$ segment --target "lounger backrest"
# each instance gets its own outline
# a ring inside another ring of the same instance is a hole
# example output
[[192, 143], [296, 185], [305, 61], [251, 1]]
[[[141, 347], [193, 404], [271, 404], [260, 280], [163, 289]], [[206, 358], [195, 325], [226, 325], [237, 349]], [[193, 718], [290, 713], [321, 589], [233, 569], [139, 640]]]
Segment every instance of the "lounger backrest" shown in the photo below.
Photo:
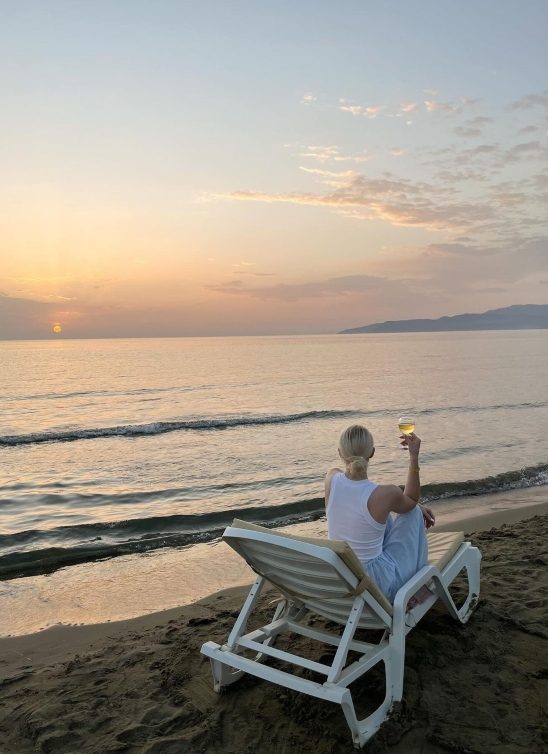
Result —
[[360, 563], [350, 546], [345, 542], [320, 538], [303, 537], [281, 533], [236, 519], [226, 531], [223, 538], [247, 561], [251, 568], [275, 585], [287, 596], [297, 599], [316, 612], [338, 622], [345, 623], [351, 606], [356, 594], [366, 591], [373, 608], [370, 616], [378, 617], [377, 606], [382, 613], [392, 614], [392, 607], [373, 582], [366, 576]]

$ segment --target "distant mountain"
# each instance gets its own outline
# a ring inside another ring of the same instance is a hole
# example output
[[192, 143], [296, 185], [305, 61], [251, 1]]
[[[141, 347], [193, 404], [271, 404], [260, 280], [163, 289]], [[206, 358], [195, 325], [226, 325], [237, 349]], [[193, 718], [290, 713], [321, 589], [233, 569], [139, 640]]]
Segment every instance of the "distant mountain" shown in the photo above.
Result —
[[436, 319], [418, 319], [394, 321], [389, 321], [344, 330], [339, 334], [408, 332], [470, 331], [475, 330], [508, 330], [531, 329], [548, 329], [548, 305], [514, 305], [477, 314], [464, 314], [452, 316], [446, 316]]

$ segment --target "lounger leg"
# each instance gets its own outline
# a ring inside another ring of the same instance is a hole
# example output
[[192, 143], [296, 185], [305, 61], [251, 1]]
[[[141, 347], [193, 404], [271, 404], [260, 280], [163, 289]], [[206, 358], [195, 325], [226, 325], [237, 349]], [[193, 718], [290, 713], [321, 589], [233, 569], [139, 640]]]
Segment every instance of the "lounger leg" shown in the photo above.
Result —
[[352, 640], [359, 623], [360, 618], [364, 607], [364, 601], [361, 595], [355, 598], [344, 630], [332, 664], [331, 669], [327, 677], [327, 683], [336, 683], [339, 679], [341, 672], [345, 665], [349, 649], [349, 645]]
[[384, 661], [385, 669], [385, 679], [386, 691], [384, 700], [374, 712], [367, 717], [361, 720], [357, 719], [351, 693], [348, 688], [341, 703], [341, 706], [352, 735], [353, 743], [355, 748], [362, 748], [367, 742], [378, 730], [383, 723], [388, 717], [392, 707], [394, 699], [393, 694], [393, 686], [391, 681], [392, 671], [392, 662], [389, 655]]
[[[258, 576], [248, 595], [240, 613], [228, 638], [226, 647], [232, 651], [238, 654], [237, 644], [240, 637], [245, 631], [248, 619], [259, 597], [265, 582], [261, 576]], [[214, 690], [219, 693], [225, 687], [235, 682], [244, 674], [243, 671], [232, 668], [227, 664], [211, 658], [210, 661], [214, 683]]]
[[386, 671], [386, 678], [387, 688], [390, 682], [394, 701], [401, 701], [403, 694], [404, 675], [405, 663], [405, 639], [406, 635], [405, 622], [405, 614], [400, 610], [394, 612], [392, 630], [389, 639], [390, 655], [385, 663]]
[[244, 673], [243, 671], [234, 669], [219, 661], [210, 658], [210, 664], [212, 672], [215, 692], [219, 693], [227, 686], [237, 681]]
[[469, 589], [467, 599], [459, 611], [459, 619], [462, 623], [466, 623], [470, 617], [478, 602], [480, 593], [480, 573], [481, 553], [479, 549], [474, 547], [470, 547], [467, 553], [467, 559], [465, 567], [467, 575], [468, 585]]
[[256, 580], [251, 588], [249, 593], [231, 632], [226, 643], [228, 648], [233, 651], [240, 637], [245, 631], [248, 619], [261, 593], [265, 580], [262, 576], [258, 576]]
[[468, 584], [468, 594], [466, 599], [460, 609], [457, 608], [448, 590], [448, 586], [454, 579], [457, 574], [452, 575], [447, 585], [436, 576], [433, 577], [434, 589], [437, 595], [443, 602], [451, 615], [457, 620], [464, 624], [468, 621], [478, 601], [480, 592], [480, 571], [481, 553], [477, 547], [469, 547], [462, 563], [461, 570], [464, 568], [466, 572]]

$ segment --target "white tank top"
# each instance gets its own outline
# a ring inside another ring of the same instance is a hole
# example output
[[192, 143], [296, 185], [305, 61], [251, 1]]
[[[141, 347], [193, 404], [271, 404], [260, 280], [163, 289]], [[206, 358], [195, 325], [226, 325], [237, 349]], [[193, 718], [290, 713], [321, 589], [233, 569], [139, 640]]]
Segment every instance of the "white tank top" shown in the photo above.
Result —
[[350, 480], [344, 474], [339, 472], [332, 477], [328, 503], [326, 511], [329, 539], [343, 540], [349, 543], [361, 562], [365, 563], [381, 554], [384, 535], [386, 525], [379, 523], [373, 519], [368, 508], [368, 499], [377, 485], [369, 480]]

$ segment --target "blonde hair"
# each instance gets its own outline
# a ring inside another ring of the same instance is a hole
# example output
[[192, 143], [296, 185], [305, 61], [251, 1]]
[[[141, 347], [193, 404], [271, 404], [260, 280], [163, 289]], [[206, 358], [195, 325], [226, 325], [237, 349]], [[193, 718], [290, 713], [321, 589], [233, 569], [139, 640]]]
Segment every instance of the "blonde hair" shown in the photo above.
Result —
[[341, 457], [345, 462], [349, 476], [362, 476], [367, 474], [368, 463], [374, 449], [374, 440], [371, 433], [365, 426], [355, 424], [344, 430], [340, 436], [339, 443], [339, 452]]

